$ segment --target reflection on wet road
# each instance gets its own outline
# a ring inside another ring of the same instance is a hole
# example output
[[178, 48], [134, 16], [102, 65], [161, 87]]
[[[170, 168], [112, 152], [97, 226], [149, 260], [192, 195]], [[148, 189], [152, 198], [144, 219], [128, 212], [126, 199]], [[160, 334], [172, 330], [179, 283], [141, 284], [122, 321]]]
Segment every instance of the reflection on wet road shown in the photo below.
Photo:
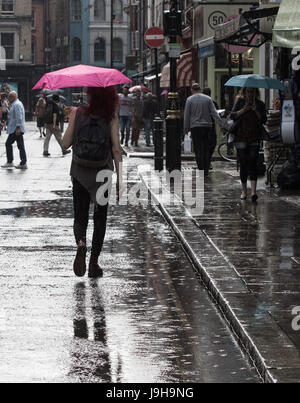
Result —
[[[41, 158], [42, 145], [33, 132], [26, 137], [29, 154], [29, 170], [25, 172], [0, 171], [1, 190], [0, 199], [0, 358], [0, 382], [234, 382], [260, 382], [256, 370], [251, 367], [204, 289], [199, 283], [191, 266], [179, 243], [158, 211], [148, 207], [121, 207], [111, 208], [105, 247], [101, 259], [105, 272], [104, 277], [98, 281], [74, 278], [72, 267], [75, 252], [72, 224], [72, 202], [68, 175], [70, 159], [61, 157], [59, 147], [53, 142], [50, 159]], [[136, 168], [137, 159], [131, 163]], [[138, 178], [134, 175], [130, 180], [134, 181]]]
[[72, 227], [72, 203], [65, 193], [64, 199], [33, 203], [25, 207], [1, 212], [2, 234], [0, 243], [1, 263], [0, 287], [2, 312], [0, 355], [1, 353], [0, 381], [127, 382], [254, 382], [259, 380], [254, 369], [250, 367], [220, 316], [205, 291], [196, 279], [192, 268], [179, 244], [158, 212], [151, 209], [124, 207], [111, 208], [111, 215], [102, 262], [105, 269], [104, 279], [96, 281], [74, 279], [72, 271], [72, 261], [74, 254]]

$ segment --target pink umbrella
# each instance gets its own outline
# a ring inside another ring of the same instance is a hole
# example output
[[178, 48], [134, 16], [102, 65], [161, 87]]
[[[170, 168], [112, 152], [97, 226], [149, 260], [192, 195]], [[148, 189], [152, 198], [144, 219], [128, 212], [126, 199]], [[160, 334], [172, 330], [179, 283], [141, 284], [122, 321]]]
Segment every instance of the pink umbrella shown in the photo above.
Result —
[[143, 92], [150, 92], [150, 90], [146, 87], [142, 85], [136, 85], [138, 86], [131, 87], [129, 91], [132, 93], [134, 93], [138, 91]]
[[119, 71], [115, 69], [99, 68], [99, 67], [84, 65], [78, 65], [45, 74], [32, 90], [45, 88], [50, 89], [54, 89], [72, 87], [105, 87], [128, 83], [132, 83], [133, 82]]

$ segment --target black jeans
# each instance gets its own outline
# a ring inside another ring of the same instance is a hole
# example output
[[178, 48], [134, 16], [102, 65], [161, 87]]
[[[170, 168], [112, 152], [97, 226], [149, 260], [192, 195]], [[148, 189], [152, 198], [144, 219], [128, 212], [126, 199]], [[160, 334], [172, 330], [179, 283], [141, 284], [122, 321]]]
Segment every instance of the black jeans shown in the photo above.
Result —
[[197, 127], [191, 129], [192, 136], [198, 169], [204, 171], [204, 175], [207, 176], [209, 172], [210, 158], [210, 138], [212, 134], [213, 129], [209, 127]]
[[21, 165], [25, 165], [27, 163], [27, 159], [24, 142], [23, 134], [19, 135], [16, 135], [16, 133], [13, 133], [8, 136], [6, 143], [7, 163], [12, 163], [14, 159], [13, 153], [13, 149], [12, 145], [16, 142], [17, 142], [17, 146], [19, 150], [21, 162]]
[[240, 165], [240, 177], [243, 184], [247, 183], [248, 176], [250, 175], [250, 181], [257, 181], [258, 177], [258, 168], [259, 150], [259, 146], [253, 145], [249, 145], [245, 148], [241, 149], [237, 149], [237, 154]]
[[[91, 201], [90, 196], [87, 190], [77, 181], [73, 177], [73, 192], [74, 214], [74, 233], [77, 245], [81, 241], [86, 242], [86, 236], [89, 219], [89, 209]], [[102, 249], [106, 231], [107, 220], [108, 204], [104, 206], [95, 205], [94, 216], [93, 218], [94, 222], [94, 231], [93, 235], [91, 255], [94, 259], [98, 258], [100, 254]]]

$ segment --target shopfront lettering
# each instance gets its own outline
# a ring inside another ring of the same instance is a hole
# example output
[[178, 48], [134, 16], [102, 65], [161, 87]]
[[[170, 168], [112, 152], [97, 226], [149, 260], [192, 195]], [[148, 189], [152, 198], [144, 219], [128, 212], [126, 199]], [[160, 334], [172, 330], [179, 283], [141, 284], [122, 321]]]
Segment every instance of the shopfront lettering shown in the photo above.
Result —
[[292, 51], [292, 55], [296, 55], [296, 56], [292, 61], [292, 69], [295, 71], [299, 71], [300, 69], [300, 47], [294, 47]]

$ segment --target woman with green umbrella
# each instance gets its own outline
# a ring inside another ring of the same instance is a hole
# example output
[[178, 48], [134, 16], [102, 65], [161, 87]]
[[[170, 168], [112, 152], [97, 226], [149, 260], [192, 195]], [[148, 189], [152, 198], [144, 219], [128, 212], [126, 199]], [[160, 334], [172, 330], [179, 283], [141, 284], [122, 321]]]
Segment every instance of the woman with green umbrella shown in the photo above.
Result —
[[263, 124], [265, 124], [267, 119], [265, 103], [260, 100], [260, 93], [258, 88], [248, 88], [244, 87], [234, 106], [230, 117], [237, 122], [234, 141], [240, 165], [240, 175], [242, 186], [241, 200], [246, 200], [247, 196], [247, 184], [248, 178], [250, 175], [251, 185], [251, 196], [252, 202], [256, 202], [258, 198], [256, 191], [257, 189], [258, 167], [259, 150], [263, 132]]

